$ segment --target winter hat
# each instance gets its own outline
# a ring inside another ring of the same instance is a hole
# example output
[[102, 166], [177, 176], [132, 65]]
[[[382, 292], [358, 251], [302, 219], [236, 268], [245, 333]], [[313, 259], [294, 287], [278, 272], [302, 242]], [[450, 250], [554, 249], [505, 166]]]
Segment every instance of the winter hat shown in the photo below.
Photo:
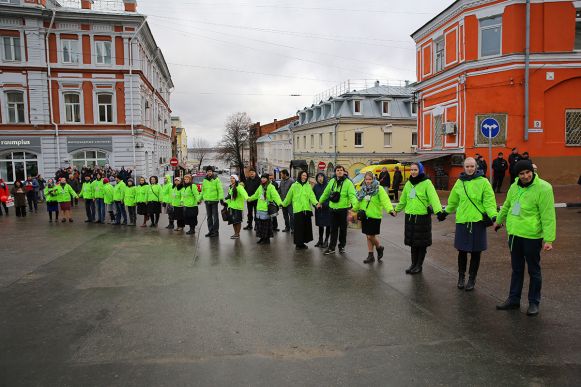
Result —
[[533, 164], [530, 160], [526, 159], [527, 160], [521, 160], [517, 162], [514, 169], [514, 173], [518, 175], [521, 172], [527, 170], [533, 172], [534, 170]]
[[239, 182], [239, 178], [238, 175], [233, 174], [232, 176], [231, 174], [231, 178], [234, 178], [236, 182]]
[[103, 183], [109, 183], [109, 179], [108, 178], [104, 178], [103, 181]]
[[261, 176], [261, 178], [266, 178], [268, 180], [270, 179], [270, 175], [267, 173], [263, 173]]

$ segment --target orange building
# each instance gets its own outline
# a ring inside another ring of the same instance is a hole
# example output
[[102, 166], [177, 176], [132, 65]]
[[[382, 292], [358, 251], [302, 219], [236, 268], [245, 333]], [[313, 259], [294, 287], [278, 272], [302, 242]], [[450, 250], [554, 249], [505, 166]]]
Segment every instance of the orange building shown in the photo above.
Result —
[[417, 50], [417, 97], [419, 102], [418, 125], [418, 152], [425, 154], [424, 159], [440, 156], [428, 162], [428, 170], [442, 188], [451, 187], [459, 173], [463, 158], [479, 153], [485, 157], [490, 175], [489, 139], [484, 135], [492, 123], [498, 133], [491, 141], [493, 158], [502, 151], [506, 159], [514, 146], [521, 152], [527, 151], [543, 177], [554, 183], [575, 183], [581, 170], [581, 1], [576, 1], [458, 0], [412, 34]]

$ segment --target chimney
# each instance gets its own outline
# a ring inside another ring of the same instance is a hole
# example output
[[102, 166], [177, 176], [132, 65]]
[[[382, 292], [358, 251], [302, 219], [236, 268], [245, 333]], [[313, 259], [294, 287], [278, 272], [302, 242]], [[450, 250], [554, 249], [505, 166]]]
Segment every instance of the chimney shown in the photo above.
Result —
[[94, 4], [94, 0], [81, 0], [81, 8], [84, 9], [88, 10], [92, 9], [92, 4]]
[[379, 87], [380, 85], [380, 83], [378, 79], [375, 83], [375, 87]]
[[410, 81], [409, 80], [405, 80], [405, 87], [409, 87]]
[[123, 0], [125, 13], [126, 12], [137, 12], [137, 0]]

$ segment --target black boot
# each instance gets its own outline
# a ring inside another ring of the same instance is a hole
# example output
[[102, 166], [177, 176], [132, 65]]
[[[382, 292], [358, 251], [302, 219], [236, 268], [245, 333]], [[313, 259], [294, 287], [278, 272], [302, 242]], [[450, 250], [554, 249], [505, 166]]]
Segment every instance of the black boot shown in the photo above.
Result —
[[459, 273], [458, 281], [457, 285], [458, 289], [464, 289], [465, 285], [465, 273]]
[[383, 257], [384, 251], [384, 247], [382, 246], [378, 246], [377, 248], [376, 246], [377, 254], [377, 259], [379, 263]]
[[465, 291], [470, 291], [474, 290], [475, 286], [475, 276], [470, 275], [465, 288]]
[[369, 252], [367, 257], [363, 262], [363, 263], [368, 264], [373, 263], [375, 260], [373, 252]]
[[425, 249], [421, 251], [419, 251], [418, 254], [417, 262], [414, 268], [411, 269], [410, 274], [418, 274], [422, 272], [422, 268], [426, 253]]
[[167, 227], [166, 225], [166, 229], [174, 229], [174, 223], [173, 221], [169, 223]]
[[471, 258], [469, 270], [469, 278], [465, 289], [466, 291], [470, 291], [474, 290], [475, 285], [475, 281], [479, 267], [481, 255], [481, 252], [472, 252], [471, 254]]
[[316, 247], [322, 247], [323, 243], [323, 242], [324, 241], [320, 240], [313, 246]]
[[411, 264], [405, 271], [406, 274], [411, 274], [411, 272], [415, 267], [417, 263], [417, 252], [415, 248], [412, 248], [411, 251]]

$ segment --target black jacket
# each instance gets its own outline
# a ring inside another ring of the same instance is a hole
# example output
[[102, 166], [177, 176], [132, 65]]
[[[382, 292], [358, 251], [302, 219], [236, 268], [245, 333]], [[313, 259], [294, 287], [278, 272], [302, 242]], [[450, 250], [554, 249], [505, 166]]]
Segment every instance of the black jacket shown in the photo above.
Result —
[[503, 158], [497, 158], [492, 162], [492, 167], [493, 171], [497, 173], [504, 174], [507, 169], [508, 169], [508, 165], [507, 161]]
[[390, 188], [391, 183], [390, 185], [390, 180], [391, 180], [389, 172], [381, 172], [378, 179], [381, 186]]
[[403, 176], [400, 170], [396, 171], [395, 170], [394, 174], [393, 187], [398, 186], [402, 183], [403, 177]]
[[515, 154], [511, 153], [508, 158], [508, 160], [510, 167], [511, 173], [515, 165], [518, 161], [522, 159], [522, 157], [519, 153]]
[[254, 194], [260, 185], [261, 180], [257, 175], [254, 179], [248, 178], [246, 180], [245, 185], [245, 189], [248, 195], [251, 196]]

